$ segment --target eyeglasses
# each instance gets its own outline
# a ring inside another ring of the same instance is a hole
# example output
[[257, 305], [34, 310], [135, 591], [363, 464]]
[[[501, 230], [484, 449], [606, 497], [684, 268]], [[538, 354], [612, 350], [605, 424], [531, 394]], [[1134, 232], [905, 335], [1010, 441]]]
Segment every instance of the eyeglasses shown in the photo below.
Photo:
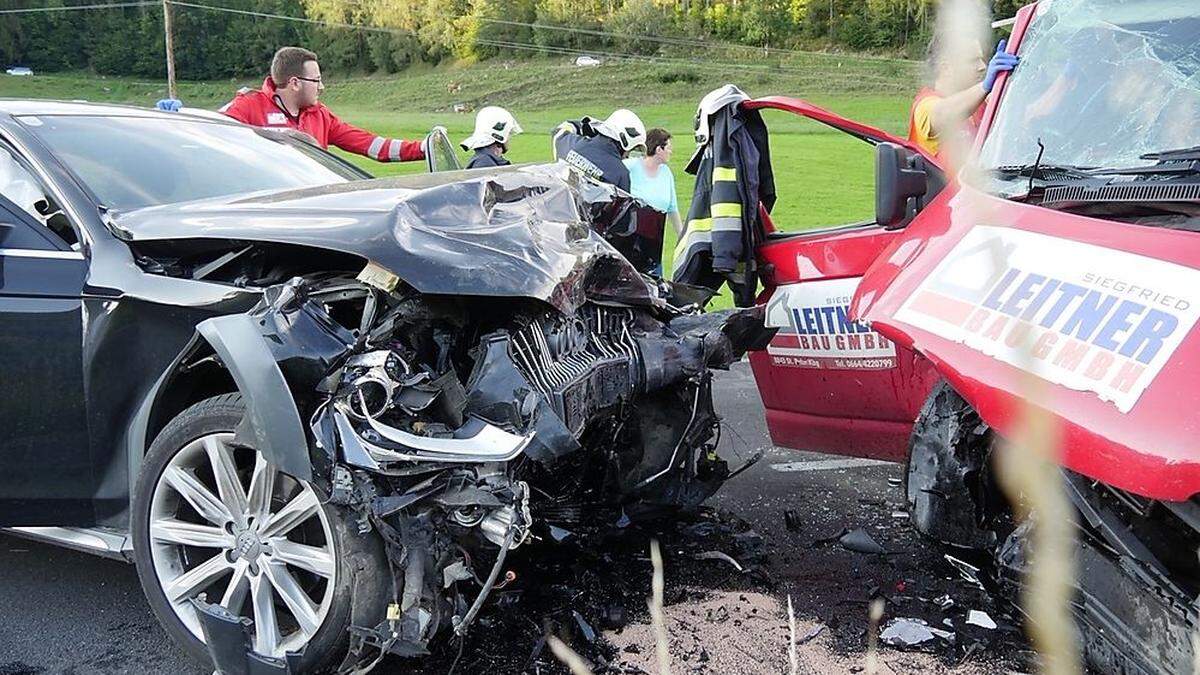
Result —
[[320, 77], [313, 78], [297, 76], [293, 76], [299, 80], [321, 84], [323, 79]]

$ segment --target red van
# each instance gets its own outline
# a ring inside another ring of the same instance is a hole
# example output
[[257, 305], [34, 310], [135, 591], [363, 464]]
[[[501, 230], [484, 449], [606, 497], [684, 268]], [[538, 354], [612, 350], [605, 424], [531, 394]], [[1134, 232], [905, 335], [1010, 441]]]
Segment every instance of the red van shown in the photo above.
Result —
[[819, 121], [876, 145], [876, 222], [792, 234], [772, 233], [758, 251], [769, 323], [780, 329], [767, 350], [751, 355], [772, 438], [779, 446], [906, 462], [906, 498], [916, 528], [943, 543], [997, 555], [1004, 570], [1021, 572], [1024, 528], [1015, 529], [991, 471], [993, 440], [1014, 434], [1028, 403], [1056, 421], [1064, 480], [1079, 517], [1077, 613], [1089, 662], [1104, 672], [1168, 673], [1190, 671], [1200, 589], [1200, 510], [1194, 497], [1200, 493], [1200, 337], [1194, 329], [1200, 310], [1200, 9], [1194, 0], [1042, 0], [1020, 11], [1007, 49], [1022, 56], [1021, 66], [1000, 81], [987, 103], [969, 171], [950, 173], [907, 141], [791, 98], [772, 97], [744, 102], [742, 107], [783, 109]]

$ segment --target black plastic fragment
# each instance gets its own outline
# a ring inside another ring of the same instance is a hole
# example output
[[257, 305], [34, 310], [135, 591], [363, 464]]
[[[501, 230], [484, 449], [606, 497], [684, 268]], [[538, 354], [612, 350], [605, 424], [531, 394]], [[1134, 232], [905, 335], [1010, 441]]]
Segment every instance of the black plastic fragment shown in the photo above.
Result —
[[288, 653], [285, 658], [275, 658], [253, 652], [252, 620], [236, 615], [219, 605], [207, 603], [203, 595], [192, 600], [200, 619], [202, 633], [217, 675], [288, 675], [297, 672], [302, 653]]

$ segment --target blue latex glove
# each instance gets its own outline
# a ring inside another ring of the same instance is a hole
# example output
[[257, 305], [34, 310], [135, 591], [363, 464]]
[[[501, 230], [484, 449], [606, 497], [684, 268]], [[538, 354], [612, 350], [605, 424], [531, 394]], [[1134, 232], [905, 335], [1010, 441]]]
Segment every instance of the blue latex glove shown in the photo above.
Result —
[[996, 79], [1000, 73], [1012, 71], [1018, 64], [1020, 60], [1018, 56], [1006, 52], [1007, 40], [1001, 40], [997, 46], [996, 52], [988, 64], [986, 73], [982, 86], [985, 92], [990, 93], [994, 87]]
[[182, 101], [178, 99], [167, 98], [158, 101], [155, 105], [156, 109], [169, 112], [176, 112], [180, 111], [183, 105]]

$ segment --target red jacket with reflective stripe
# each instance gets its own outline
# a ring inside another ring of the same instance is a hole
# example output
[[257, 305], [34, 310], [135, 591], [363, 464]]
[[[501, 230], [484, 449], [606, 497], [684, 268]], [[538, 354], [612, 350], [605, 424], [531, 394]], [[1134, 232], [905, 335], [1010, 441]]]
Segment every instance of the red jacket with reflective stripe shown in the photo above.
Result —
[[240, 93], [230, 102], [221, 108], [221, 112], [246, 124], [265, 127], [288, 127], [302, 131], [310, 135], [323, 147], [333, 145], [346, 151], [366, 156], [379, 161], [409, 161], [425, 159], [420, 142], [381, 137], [342, 121], [322, 103], [301, 110], [298, 117], [292, 117], [276, 101], [276, 86], [268, 75], [260, 90]]

